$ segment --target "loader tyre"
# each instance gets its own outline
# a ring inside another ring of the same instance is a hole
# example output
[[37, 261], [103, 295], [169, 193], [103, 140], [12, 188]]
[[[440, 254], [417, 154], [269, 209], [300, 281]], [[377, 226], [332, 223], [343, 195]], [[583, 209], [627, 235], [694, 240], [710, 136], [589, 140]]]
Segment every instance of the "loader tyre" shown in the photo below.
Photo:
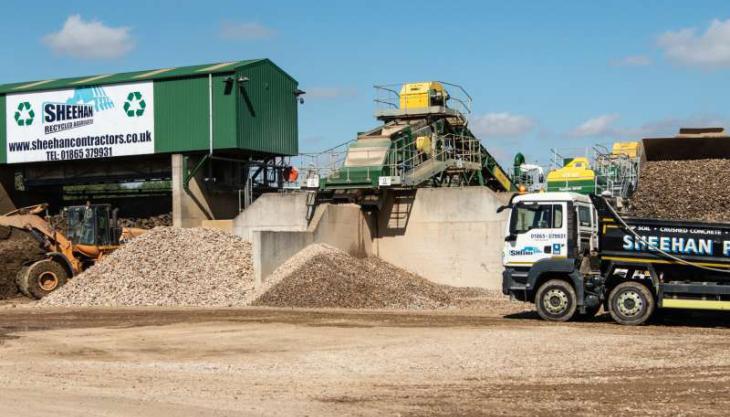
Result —
[[16, 274], [16, 284], [20, 293], [27, 297], [33, 297], [28, 291], [27, 286], [27, 281], [26, 277], [29, 267], [27, 266], [22, 266]]
[[540, 286], [536, 294], [535, 302], [538, 314], [545, 320], [550, 321], [559, 321], [563, 322], [571, 320], [575, 314], [577, 305], [577, 299], [576, 294], [572, 286], [568, 282], [558, 279], [554, 279], [546, 282]]
[[608, 299], [610, 315], [617, 323], [625, 325], [641, 325], [647, 322], [654, 312], [656, 305], [654, 297], [650, 290], [644, 285], [635, 281], [627, 281], [616, 286], [611, 292]]
[[12, 229], [10, 227], [4, 226], [0, 226], [0, 240], [5, 240], [9, 239], [12, 233]]
[[[62, 265], [50, 259], [46, 259], [34, 263], [28, 267], [27, 271], [22, 278], [22, 283], [18, 287], [29, 296], [36, 299], [41, 299], [64, 285], [68, 279], [68, 274]], [[25, 288], [25, 291], [21, 289]]]

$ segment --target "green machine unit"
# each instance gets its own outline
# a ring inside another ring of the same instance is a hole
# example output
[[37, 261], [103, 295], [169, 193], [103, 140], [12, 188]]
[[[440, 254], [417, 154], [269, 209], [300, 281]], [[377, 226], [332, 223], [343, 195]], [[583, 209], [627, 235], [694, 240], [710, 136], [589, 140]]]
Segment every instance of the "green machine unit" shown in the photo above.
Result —
[[[391, 188], [403, 188], [482, 185], [498, 191], [514, 191], [515, 187], [507, 174], [469, 129], [466, 115], [470, 112], [471, 98], [462, 88], [456, 85], [433, 81], [429, 82], [403, 84], [398, 86], [376, 86], [378, 108], [375, 115], [382, 125], [369, 131], [360, 133], [355, 141], [349, 144], [345, 154], [336, 167], [320, 178], [317, 185], [322, 193], [328, 193], [335, 197], [345, 197], [351, 200], [367, 195], [377, 194], [379, 190]], [[459, 93], [454, 95], [447, 91], [446, 86], [451, 90]]]

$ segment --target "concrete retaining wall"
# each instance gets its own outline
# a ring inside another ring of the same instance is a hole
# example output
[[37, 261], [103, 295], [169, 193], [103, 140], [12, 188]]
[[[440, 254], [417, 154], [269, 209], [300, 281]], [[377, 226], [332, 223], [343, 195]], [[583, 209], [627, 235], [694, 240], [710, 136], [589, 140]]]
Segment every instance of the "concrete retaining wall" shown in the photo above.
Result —
[[497, 208], [509, 200], [510, 193], [496, 193], [484, 187], [444, 188], [420, 189], [416, 192], [388, 196], [378, 220], [377, 236], [374, 242], [374, 253], [384, 260], [435, 282], [455, 286], [481, 287], [492, 289], [501, 289], [502, 266], [501, 261], [507, 212], [496, 214]]
[[354, 256], [363, 257], [370, 255], [372, 238], [368, 220], [358, 205], [347, 204], [341, 205], [324, 204], [318, 207], [311, 222], [305, 231], [275, 231], [255, 230], [251, 231], [253, 248], [253, 260], [256, 286], [262, 282], [279, 266], [295, 254], [312, 243], [325, 243], [343, 250]]
[[307, 231], [308, 223], [306, 219], [307, 207], [307, 194], [303, 192], [293, 193], [270, 193], [262, 195], [233, 220], [233, 233], [247, 240], [253, 240], [253, 231], [265, 230], [270, 231]]
[[377, 218], [364, 213], [358, 205], [322, 205], [318, 207], [310, 224], [306, 222], [306, 193], [268, 194], [260, 198], [234, 221], [234, 233], [253, 242], [254, 265], [257, 282], [265, 278], [290, 257], [311, 243], [326, 243], [344, 250], [356, 256], [376, 255], [388, 262], [441, 284], [499, 289], [501, 285], [501, 260], [507, 213], [497, 214], [496, 209], [509, 200], [510, 194], [500, 194], [483, 187], [464, 188], [434, 188], [388, 195]]

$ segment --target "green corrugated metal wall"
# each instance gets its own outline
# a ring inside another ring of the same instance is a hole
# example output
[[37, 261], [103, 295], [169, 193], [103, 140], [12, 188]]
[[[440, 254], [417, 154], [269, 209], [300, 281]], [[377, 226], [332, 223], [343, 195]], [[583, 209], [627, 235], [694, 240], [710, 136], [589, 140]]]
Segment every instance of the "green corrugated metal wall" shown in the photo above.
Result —
[[208, 147], [208, 78], [199, 77], [194, 79], [190, 78], [173, 80], [156, 81], [154, 87], [155, 125], [155, 153], [171, 153], [205, 149]]
[[0, 120], [0, 163], [5, 164], [7, 161], [7, 147], [6, 140], [7, 142], [6, 115], [6, 96], [0, 96], [0, 116], [3, 120]]
[[[265, 61], [250, 67], [246, 67], [237, 73], [213, 75], [214, 145], [215, 150], [238, 149], [274, 154], [293, 155], [298, 154], [297, 108], [295, 92], [298, 84], [279, 71], [271, 64]], [[209, 149], [209, 81], [207, 76], [172, 80], [155, 81], [155, 149], [157, 153], [180, 152]], [[237, 79], [241, 76], [250, 78], [241, 89], [236, 82], [227, 94], [225, 80], [229, 76]]]
[[246, 149], [254, 149], [264, 152], [291, 155], [298, 154], [297, 98], [294, 93], [297, 88], [296, 82], [278, 70], [269, 61], [265, 61], [243, 68], [239, 74], [252, 80], [245, 84], [244, 93], [238, 95], [238, 109], [240, 123], [238, 133], [238, 147]]

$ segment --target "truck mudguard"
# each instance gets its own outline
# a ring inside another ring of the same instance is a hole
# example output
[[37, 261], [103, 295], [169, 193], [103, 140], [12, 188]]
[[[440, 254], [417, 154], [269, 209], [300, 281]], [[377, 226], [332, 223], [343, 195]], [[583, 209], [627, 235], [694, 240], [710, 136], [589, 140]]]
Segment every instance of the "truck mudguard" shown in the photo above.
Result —
[[576, 269], [575, 264], [575, 260], [571, 258], [565, 259], [543, 259], [534, 263], [530, 269], [527, 281], [527, 288], [531, 291], [537, 291], [536, 284], [543, 274], [559, 274], [568, 276], [572, 281], [576, 294], [578, 307], [584, 305], [584, 281], [582, 276]]

